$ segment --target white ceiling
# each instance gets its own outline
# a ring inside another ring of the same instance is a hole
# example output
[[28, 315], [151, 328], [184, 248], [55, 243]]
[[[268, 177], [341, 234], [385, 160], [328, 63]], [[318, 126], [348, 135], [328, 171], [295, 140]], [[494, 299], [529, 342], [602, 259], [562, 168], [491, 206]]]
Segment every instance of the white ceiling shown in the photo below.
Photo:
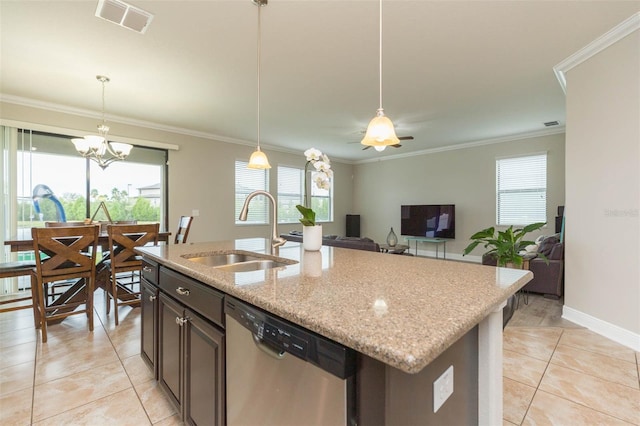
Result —
[[[640, 1], [430, 1], [384, 0], [384, 110], [395, 123], [398, 135], [413, 135], [416, 140], [404, 142], [401, 148], [378, 153], [371, 149], [363, 152], [358, 142], [378, 106], [378, 2], [374, 0], [272, 0], [262, 9], [261, 142], [267, 153], [270, 146], [300, 151], [314, 146], [333, 157], [354, 161], [542, 131], [544, 122], [556, 120], [565, 125], [564, 94], [554, 75], [552, 67], [640, 10]], [[4, 101], [32, 104], [46, 103], [49, 107], [98, 114], [101, 107], [101, 88], [95, 77], [99, 73], [112, 78], [106, 89], [107, 118], [113, 135], [118, 135], [118, 121], [148, 121], [147, 125], [179, 128], [185, 133], [255, 145], [257, 122], [257, 8], [250, 0], [150, 1], [135, 0], [128, 2], [155, 15], [145, 35], [94, 17], [97, 1], [0, 1], [1, 55], [0, 93]]]

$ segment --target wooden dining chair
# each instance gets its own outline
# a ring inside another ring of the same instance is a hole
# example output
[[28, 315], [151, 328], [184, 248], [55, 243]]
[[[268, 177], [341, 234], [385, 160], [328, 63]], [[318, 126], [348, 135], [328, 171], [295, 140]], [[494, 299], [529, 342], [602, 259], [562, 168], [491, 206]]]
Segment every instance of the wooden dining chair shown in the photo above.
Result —
[[[95, 283], [95, 277], [98, 230], [98, 226], [87, 226], [39, 228], [32, 228], [32, 234], [36, 266], [36, 288], [32, 290], [33, 304], [37, 311], [36, 320], [42, 331], [42, 342], [47, 342], [47, 322], [63, 319], [71, 315], [85, 313], [89, 323], [89, 330], [93, 332], [93, 295]], [[66, 301], [59, 303], [57, 299], [50, 303], [45, 297], [45, 287], [64, 280], [82, 279], [83, 285], [78, 286]], [[85, 309], [77, 309], [83, 305]]]
[[[30, 277], [31, 283], [31, 292], [36, 291], [35, 286], [36, 286], [35, 273], [36, 264], [35, 261], [17, 261], [0, 263], [0, 279], [8, 279], [26, 276]], [[0, 313], [24, 309], [32, 308], [34, 312], [34, 322], [37, 328], [39, 324], [37, 308], [32, 304], [33, 297], [25, 291], [17, 291], [7, 296], [3, 296], [0, 302]], [[24, 303], [28, 301], [32, 303]]]
[[49, 228], [52, 227], [63, 227], [82, 226], [86, 226], [85, 222], [81, 221], [61, 222], [57, 222], [48, 221], [44, 222], [45, 227]]
[[177, 244], [186, 243], [190, 228], [193, 220], [193, 216], [181, 216], [175, 238], [174, 243]]
[[136, 272], [138, 277], [142, 264], [141, 257], [134, 251], [136, 247], [152, 244], [158, 245], [159, 223], [154, 224], [118, 225], [110, 225], [106, 227], [109, 239], [109, 259], [104, 262], [110, 273], [110, 279], [106, 287], [106, 313], [110, 313], [111, 299], [114, 303], [114, 314], [115, 324], [119, 325], [118, 312], [118, 305], [140, 306], [140, 283], [131, 279], [131, 272]]

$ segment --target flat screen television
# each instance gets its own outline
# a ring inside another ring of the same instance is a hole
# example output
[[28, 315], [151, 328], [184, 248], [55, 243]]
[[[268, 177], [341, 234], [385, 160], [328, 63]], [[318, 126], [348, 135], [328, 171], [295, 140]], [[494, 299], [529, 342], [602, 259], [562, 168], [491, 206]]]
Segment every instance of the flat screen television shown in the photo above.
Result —
[[445, 204], [441, 205], [401, 205], [401, 235], [434, 238], [446, 238], [451, 239], [455, 238], [455, 205], [451, 204]]

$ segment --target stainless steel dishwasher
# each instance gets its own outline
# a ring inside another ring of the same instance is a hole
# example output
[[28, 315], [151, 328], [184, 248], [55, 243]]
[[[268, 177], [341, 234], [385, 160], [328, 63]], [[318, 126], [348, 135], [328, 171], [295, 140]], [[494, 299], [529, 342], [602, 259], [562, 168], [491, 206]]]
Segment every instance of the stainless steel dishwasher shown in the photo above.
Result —
[[225, 300], [226, 328], [226, 356], [227, 426], [288, 425], [355, 425], [355, 388], [356, 352], [326, 338], [226, 295]]

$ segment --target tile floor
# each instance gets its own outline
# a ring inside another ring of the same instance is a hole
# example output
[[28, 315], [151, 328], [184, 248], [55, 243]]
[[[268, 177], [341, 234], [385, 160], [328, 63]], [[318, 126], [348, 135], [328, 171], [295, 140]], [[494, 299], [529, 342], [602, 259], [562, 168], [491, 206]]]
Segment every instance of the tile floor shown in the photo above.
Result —
[[[49, 327], [49, 342], [42, 344], [33, 326], [32, 311], [24, 310], [0, 314], [0, 424], [5, 425], [167, 425], [180, 424], [177, 414], [154, 381], [149, 370], [139, 356], [140, 309], [121, 308], [121, 324], [116, 328], [111, 317], [105, 315], [102, 295], [99, 290], [96, 294], [95, 331], [87, 333], [86, 318], [81, 315], [70, 317], [60, 324]], [[640, 354], [560, 318], [561, 303], [532, 295], [528, 305], [520, 305], [504, 333], [504, 426], [519, 425], [620, 425], [640, 424]]]
[[530, 296], [529, 305], [521, 305], [504, 331], [503, 352], [504, 425], [640, 425], [640, 354], [590, 331], [560, 318], [562, 304], [537, 296]]

